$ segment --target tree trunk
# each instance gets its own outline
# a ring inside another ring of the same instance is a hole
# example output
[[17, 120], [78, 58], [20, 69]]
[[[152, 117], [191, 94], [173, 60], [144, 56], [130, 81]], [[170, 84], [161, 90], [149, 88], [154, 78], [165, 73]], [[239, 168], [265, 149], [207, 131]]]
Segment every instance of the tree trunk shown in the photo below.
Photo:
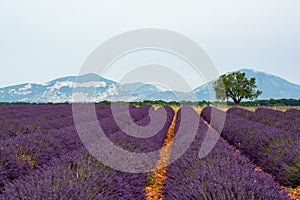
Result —
[[233, 99], [235, 106], [238, 106], [240, 103], [242, 101], [234, 98]]

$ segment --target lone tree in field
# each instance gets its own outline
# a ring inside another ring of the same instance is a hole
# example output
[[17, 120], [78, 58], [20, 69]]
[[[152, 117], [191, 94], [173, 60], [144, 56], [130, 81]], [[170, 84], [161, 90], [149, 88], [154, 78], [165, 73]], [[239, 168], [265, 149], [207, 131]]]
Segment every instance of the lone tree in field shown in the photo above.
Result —
[[262, 91], [258, 90], [257, 91], [253, 90], [257, 87], [256, 84], [256, 79], [254, 78], [247, 79], [245, 73], [237, 72], [236, 72], [229, 74], [225, 74], [219, 77], [219, 79], [215, 82], [213, 86], [216, 94], [216, 99], [225, 100], [230, 98], [234, 101], [235, 105], [239, 105], [242, 99], [248, 99], [252, 100], [257, 98], [258, 96], [262, 94]]

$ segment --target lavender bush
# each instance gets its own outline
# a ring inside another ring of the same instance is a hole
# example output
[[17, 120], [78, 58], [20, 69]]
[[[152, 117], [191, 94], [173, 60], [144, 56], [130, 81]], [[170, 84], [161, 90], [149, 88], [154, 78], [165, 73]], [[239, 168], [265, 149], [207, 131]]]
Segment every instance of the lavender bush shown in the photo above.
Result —
[[300, 134], [300, 122], [299, 124], [300, 115], [298, 115], [294, 113], [290, 113], [291, 111], [284, 112], [267, 108], [258, 108], [255, 113], [241, 108], [235, 107], [234, 107], [230, 109], [226, 112], [229, 113], [236, 114], [246, 119], [261, 123], [267, 126], [270, 126], [289, 131], [292, 131]]
[[[65, 119], [69, 120], [64, 122], [71, 125], [58, 128], [43, 129], [42, 133], [38, 132], [30, 132], [11, 137], [5, 140], [0, 140], [1, 147], [0, 158], [0, 193], [3, 193], [0, 198], [7, 199], [16, 199], [20, 197], [41, 199], [45, 198], [58, 199], [64, 198], [71, 199], [85, 198], [108, 199], [112, 199], [116, 198], [121, 199], [140, 199], [145, 196], [143, 188], [146, 184], [147, 178], [147, 174], [132, 174], [119, 172], [105, 166], [97, 161], [88, 154], [82, 144], [77, 134], [72, 118], [64, 113], [55, 113]], [[160, 149], [163, 143], [167, 129], [170, 125], [174, 112], [171, 108], [167, 107], [161, 108], [167, 111], [167, 121], [162, 129], [154, 136], [148, 140], [129, 137], [119, 129], [114, 121], [114, 117], [122, 116], [122, 111], [126, 111], [126, 105], [120, 106], [118, 115], [113, 116], [109, 106], [105, 105], [96, 105], [96, 112], [99, 123], [107, 132], [110, 139], [129, 151], [145, 152]], [[149, 123], [148, 111], [153, 111], [152, 106], [144, 106], [137, 108], [130, 105], [130, 114], [137, 124], [146, 125]], [[33, 115], [38, 115], [34, 111]], [[130, 144], [125, 142], [130, 140]]]
[[238, 199], [290, 199], [286, 192], [281, 192], [280, 186], [274, 182], [271, 178], [264, 174], [255, 170], [255, 166], [245, 157], [236, 152], [236, 150], [232, 148], [220, 138], [216, 145], [210, 153], [205, 158], [201, 159], [198, 156], [200, 148], [203, 143], [205, 135], [213, 133], [196, 113], [191, 111], [190, 118], [198, 118], [200, 124], [194, 141], [185, 154], [178, 160], [169, 166], [167, 173], [167, 178], [164, 184], [164, 199]]
[[[226, 140], [241, 150], [241, 152], [258, 165], [265, 171], [273, 175], [276, 181], [286, 186], [298, 186], [300, 182], [300, 135], [291, 131], [287, 131], [273, 127], [264, 125], [264, 124], [246, 119], [230, 112], [226, 113], [226, 119], [224, 127], [221, 133]], [[214, 108], [214, 112], [218, 112], [224, 115], [224, 112], [212, 107], [206, 107], [201, 114], [201, 116], [210, 123], [211, 117], [210, 113]]]

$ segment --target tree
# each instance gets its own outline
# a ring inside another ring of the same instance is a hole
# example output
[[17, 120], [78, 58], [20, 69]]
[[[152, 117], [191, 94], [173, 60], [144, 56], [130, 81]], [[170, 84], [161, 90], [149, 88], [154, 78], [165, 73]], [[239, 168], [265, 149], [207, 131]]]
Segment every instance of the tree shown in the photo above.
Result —
[[258, 96], [262, 94], [262, 91], [258, 90], [256, 91], [253, 89], [257, 88], [256, 83], [256, 79], [254, 78], [247, 79], [245, 73], [237, 72], [233, 72], [235, 73], [221, 75], [217, 81], [216, 82], [215, 81], [213, 86], [216, 94], [216, 99], [225, 100], [230, 98], [234, 101], [235, 105], [239, 105], [242, 99], [248, 99], [252, 100], [257, 98]]

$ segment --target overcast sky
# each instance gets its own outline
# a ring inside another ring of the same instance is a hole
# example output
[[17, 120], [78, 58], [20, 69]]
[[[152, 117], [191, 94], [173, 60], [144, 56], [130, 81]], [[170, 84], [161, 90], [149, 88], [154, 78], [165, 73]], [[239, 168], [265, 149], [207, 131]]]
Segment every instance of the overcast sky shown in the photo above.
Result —
[[[219, 73], [245, 68], [251, 68], [280, 76], [292, 82], [300, 84], [300, 0], [257, 0], [245, 1], [237, 0], [217, 1], [212, 0], [202, 1], [196, 0], [192, 1], [158, 0], [147, 1], [143, 0], [102, 0], [88, 1], [54, 0], [18, 0], [0, 0], [0, 87], [29, 82], [42, 83], [62, 76], [78, 74], [80, 68], [87, 57], [100, 44], [113, 36], [126, 31], [142, 28], [160, 28], [172, 30], [186, 35], [203, 47], [215, 64]], [[115, 79], [113, 70], [107, 78]]]

